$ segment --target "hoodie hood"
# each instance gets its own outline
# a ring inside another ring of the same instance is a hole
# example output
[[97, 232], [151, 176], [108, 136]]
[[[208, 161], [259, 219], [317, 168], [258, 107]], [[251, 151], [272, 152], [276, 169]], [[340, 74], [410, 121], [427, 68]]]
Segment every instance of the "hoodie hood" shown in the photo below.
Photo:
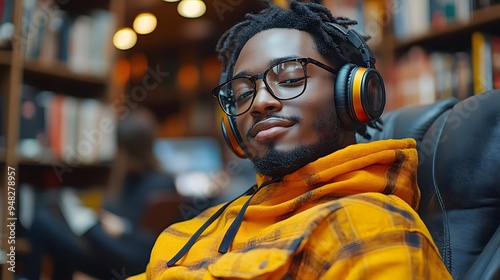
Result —
[[[227, 203], [207, 210], [191, 220], [180, 223], [166, 229], [158, 239], [169, 240], [168, 247], [158, 246], [153, 252], [151, 261], [156, 264], [153, 269], [155, 275], [168, 267], [174, 267], [181, 260], [181, 267], [189, 264], [209, 264], [228, 253], [245, 251], [256, 246], [256, 240], [272, 240], [282, 236], [303, 235], [312, 228], [309, 223], [314, 224], [325, 217], [338, 206], [335, 202], [344, 197], [369, 196], [381, 198], [380, 194], [400, 197], [402, 203], [416, 210], [420, 199], [420, 194], [416, 180], [417, 158], [416, 143], [412, 138], [401, 140], [384, 140], [363, 144], [352, 145], [317, 160], [282, 178], [272, 178], [257, 174], [257, 184], [251, 189], [255, 190], [251, 196], [245, 194]], [[286, 255], [291, 253], [291, 246], [287, 245]], [[294, 242], [295, 246], [300, 243], [301, 237]], [[296, 232], [284, 234], [289, 230]], [[298, 224], [295, 220], [303, 221]]]
[[[403, 139], [401, 140], [385, 140], [352, 145], [319, 159], [282, 178], [280, 182], [269, 186], [254, 196], [252, 204], [271, 205], [285, 203], [297, 203], [293, 200], [315, 199], [328, 198], [332, 199], [361, 193], [372, 192], [398, 196], [411, 206], [416, 211], [420, 201], [420, 193], [417, 183], [417, 176], [418, 158], [416, 148], [416, 143], [414, 139]], [[269, 176], [257, 175], [257, 185], [272, 180]]]

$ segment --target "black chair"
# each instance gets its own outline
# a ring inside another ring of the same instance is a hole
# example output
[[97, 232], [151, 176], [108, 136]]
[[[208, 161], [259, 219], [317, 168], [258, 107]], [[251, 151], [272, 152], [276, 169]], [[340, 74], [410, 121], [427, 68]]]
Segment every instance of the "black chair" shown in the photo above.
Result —
[[412, 106], [385, 113], [381, 118], [383, 125], [382, 132], [371, 127], [367, 130], [372, 136], [371, 140], [358, 138], [358, 142], [364, 142], [382, 139], [411, 137], [416, 139], [419, 159], [418, 181], [421, 191], [421, 200], [419, 213], [429, 229], [440, 251], [443, 260], [450, 271], [454, 279], [500, 279], [500, 94], [500, 90], [492, 90], [460, 101], [454, 98], [444, 99], [429, 105]]

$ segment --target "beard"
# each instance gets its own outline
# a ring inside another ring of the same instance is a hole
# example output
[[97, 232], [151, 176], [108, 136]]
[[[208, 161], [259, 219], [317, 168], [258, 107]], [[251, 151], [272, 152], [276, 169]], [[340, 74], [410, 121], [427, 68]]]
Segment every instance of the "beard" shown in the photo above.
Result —
[[253, 158], [252, 161], [257, 172], [263, 175], [269, 176], [273, 178], [281, 177], [294, 172], [305, 165], [331, 153], [338, 149], [338, 135], [340, 131], [341, 124], [335, 112], [330, 112], [330, 117], [326, 118], [320, 118], [315, 122], [314, 127], [319, 133], [319, 138], [317, 142], [309, 145], [303, 145], [299, 144], [291, 150], [285, 151], [280, 151], [275, 148], [273, 141], [269, 143], [269, 148], [265, 155], [260, 158]]

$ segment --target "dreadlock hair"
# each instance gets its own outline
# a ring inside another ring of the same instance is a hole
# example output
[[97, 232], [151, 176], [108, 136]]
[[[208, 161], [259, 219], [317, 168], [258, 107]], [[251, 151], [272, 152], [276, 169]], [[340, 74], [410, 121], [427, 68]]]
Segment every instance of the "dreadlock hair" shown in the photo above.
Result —
[[[216, 47], [217, 54], [219, 59], [222, 63], [222, 81], [230, 79], [232, 74], [234, 65], [243, 47], [249, 39], [258, 33], [265, 30], [277, 28], [282, 28], [295, 29], [307, 32], [311, 34], [315, 43], [317, 51], [329, 61], [334, 67], [338, 69], [343, 65], [347, 63], [353, 63], [357, 65], [366, 66], [358, 50], [350, 44], [344, 34], [334, 27], [328, 24], [328, 22], [337, 24], [346, 28], [357, 24], [357, 21], [344, 17], [335, 17], [331, 14], [330, 10], [323, 6], [321, 0], [304, 2], [297, 0], [290, 0], [289, 7], [285, 9], [273, 4], [268, 0], [261, 1], [268, 7], [255, 14], [247, 14], [244, 19], [225, 32], [220, 39]], [[366, 131], [365, 125], [356, 131], [369, 140], [370, 136]], [[365, 41], [370, 37], [364, 37]]]

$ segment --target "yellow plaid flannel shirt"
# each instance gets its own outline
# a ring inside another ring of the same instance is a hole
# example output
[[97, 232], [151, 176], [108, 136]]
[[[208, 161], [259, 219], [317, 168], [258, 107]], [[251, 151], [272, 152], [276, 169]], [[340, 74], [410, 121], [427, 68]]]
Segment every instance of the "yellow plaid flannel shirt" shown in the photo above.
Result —
[[[449, 274], [428, 231], [416, 212], [419, 203], [420, 195], [416, 181], [417, 156], [414, 139], [378, 141], [366, 144], [356, 144], [319, 159], [284, 177], [281, 181], [268, 185], [252, 197], [241, 224], [228, 252], [224, 254], [219, 253], [218, 249], [223, 237], [249, 196], [243, 196], [232, 202], [219, 218], [206, 228], [186, 254], [171, 267], [166, 264], [209, 217], [222, 206], [209, 209], [193, 219], [170, 226], [159, 237], [153, 249], [146, 272], [130, 279], [142, 279], [452, 279]], [[256, 176], [259, 186], [270, 179], [263, 176]]]

